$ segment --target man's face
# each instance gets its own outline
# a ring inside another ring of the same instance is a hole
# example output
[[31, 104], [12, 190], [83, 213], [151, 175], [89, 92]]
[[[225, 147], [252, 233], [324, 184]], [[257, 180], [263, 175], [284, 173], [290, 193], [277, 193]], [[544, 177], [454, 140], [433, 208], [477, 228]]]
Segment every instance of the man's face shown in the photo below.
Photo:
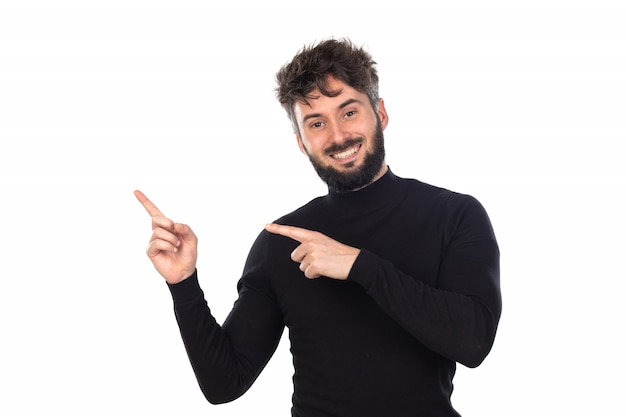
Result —
[[295, 113], [300, 133], [297, 136], [299, 146], [302, 152], [307, 155], [319, 176], [328, 186], [331, 191], [340, 192], [353, 191], [368, 185], [382, 176], [386, 171], [383, 131], [388, 124], [388, 117], [381, 99], [377, 109], [373, 109], [367, 95], [330, 76], [327, 81], [327, 88], [332, 91], [341, 91], [336, 97], [327, 97], [315, 90], [311, 95], [318, 98], [308, 99], [308, 103], [296, 103]]

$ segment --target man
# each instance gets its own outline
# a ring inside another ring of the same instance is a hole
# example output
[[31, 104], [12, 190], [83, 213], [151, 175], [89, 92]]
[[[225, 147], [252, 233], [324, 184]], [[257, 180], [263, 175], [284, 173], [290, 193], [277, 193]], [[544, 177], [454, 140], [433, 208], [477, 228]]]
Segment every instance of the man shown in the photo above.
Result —
[[251, 386], [276, 349], [284, 328], [288, 326], [295, 371], [292, 416], [459, 416], [450, 403], [456, 362], [475, 368], [484, 360], [494, 341], [501, 310], [499, 282], [499, 249], [487, 214], [475, 198], [394, 175], [385, 162], [383, 132], [389, 121], [383, 100], [378, 97], [378, 76], [371, 55], [346, 40], [328, 40], [303, 49], [277, 73], [277, 96], [292, 121], [299, 149], [308, 157], [321, 178], [328, 184], [329, 193], [278, 219], [261, 232], [250, 251], [238, 288], [239, 298], [221, 327], [212, 316], [197, 281], [197, 238], [189, 227], [166, 218], [140, 191], [135, 194], [151, 216], [154, 230], [146, 253], [169, 285], [180, 330], [194, 371], [204, 395], [212, 403], [228, 402], [240, 396]]

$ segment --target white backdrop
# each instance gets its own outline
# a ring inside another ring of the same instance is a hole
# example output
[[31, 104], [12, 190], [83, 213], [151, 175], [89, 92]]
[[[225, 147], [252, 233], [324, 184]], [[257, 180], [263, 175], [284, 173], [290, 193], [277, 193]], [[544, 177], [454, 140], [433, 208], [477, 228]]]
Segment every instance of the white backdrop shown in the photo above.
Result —
[[274, 97], [274, 73], [304, 45], [331, 36], [346, 36], [369, 49], [380, 66], [380, 91], [391, 119], [386, 133], [388, 161], [395, 173], [476, 196], [489, 211], [501, 247], [504, 308], [499, 333], [491, 355], [478, 369], [459, 368], [452, 402], [464, 416], [617, 415], [625, 413], [624, 304], [624, 141], [626, 137], [626, 11], [622, 1], [328, 2], [246, 1], [224, 6], [201, 1], [0, 1], [0, 266], [0, 416], [89, 415], [289, 416], [292, 366], [286, 338], [253, 389], [234, 403], [215, 407], [206, 402], [198, 389], [177, 331], [168, 290], [143, 252], [150, 234], [149, 218], [131, 193], [141, 188], [168, 216], [191, 225], [200, 238], [199, 278], [216, 317], [222, 322], [236, 297], [235, 287], [250, 245], [263, 225], [326, 191], [297, 147], [287, 118]]

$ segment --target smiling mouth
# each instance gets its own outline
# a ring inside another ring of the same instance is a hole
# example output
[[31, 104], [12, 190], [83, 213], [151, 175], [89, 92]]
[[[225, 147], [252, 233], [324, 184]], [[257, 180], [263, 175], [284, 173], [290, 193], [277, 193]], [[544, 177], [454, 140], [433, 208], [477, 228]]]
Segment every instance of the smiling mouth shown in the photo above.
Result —
[[357, 145], [350, 148], [344, 151], [332, 154], [331, 155], [332, 158], [338, 160], [344, 159], [349, 157], [357, 153], [362, 145], [358, 144]]

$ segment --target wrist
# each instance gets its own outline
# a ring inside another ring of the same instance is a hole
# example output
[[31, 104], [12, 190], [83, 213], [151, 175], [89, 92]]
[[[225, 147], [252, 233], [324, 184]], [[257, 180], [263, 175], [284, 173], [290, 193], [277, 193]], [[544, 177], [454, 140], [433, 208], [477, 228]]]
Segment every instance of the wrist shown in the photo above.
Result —
[[193, 268], [195, 269], [189, 271], [185, 271], [176, 278], [172, 279], [166, 279], [167, 283], [171, 285], [175, 285], [189, 278], [195, 274], [197, 269]]

